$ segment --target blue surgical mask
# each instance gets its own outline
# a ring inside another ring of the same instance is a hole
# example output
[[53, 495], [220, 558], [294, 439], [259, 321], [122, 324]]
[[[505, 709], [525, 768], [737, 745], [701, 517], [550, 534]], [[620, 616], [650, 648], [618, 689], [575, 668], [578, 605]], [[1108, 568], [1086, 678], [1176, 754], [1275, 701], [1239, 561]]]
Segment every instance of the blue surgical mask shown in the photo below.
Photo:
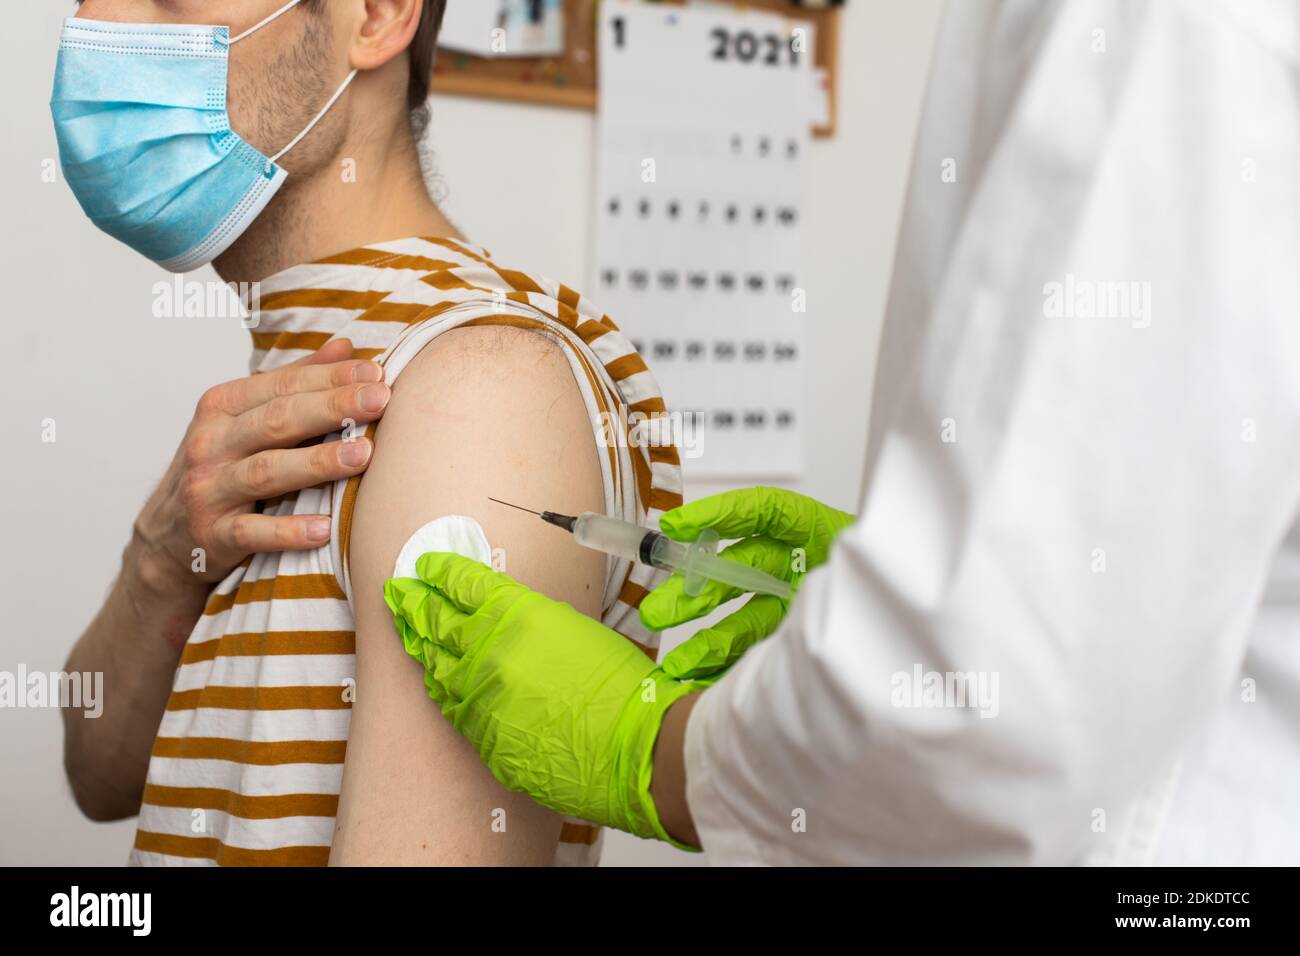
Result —
[[288, 176], [277, 161], [314, 128], [356, 76], [354, 69], [313, 121], [279, 153], [267, 158], [232, 131], [227, 103], [229, 48], [302, 2], [294, 0], [260, 23], [232, 39], [226, 26], [121, 23], [70, 18], [65, 21], [59, 50], [51, 106], [64, 176], [86, 214], [100, 229], [172, 272], [188, 272], [212, 261], [240, 237], [271, 200]]

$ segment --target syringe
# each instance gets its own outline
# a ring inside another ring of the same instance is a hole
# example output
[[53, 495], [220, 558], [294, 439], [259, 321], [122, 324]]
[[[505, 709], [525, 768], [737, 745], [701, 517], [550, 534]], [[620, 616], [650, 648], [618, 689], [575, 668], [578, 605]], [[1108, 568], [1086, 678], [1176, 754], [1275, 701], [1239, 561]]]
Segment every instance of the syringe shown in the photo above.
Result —
[[539, 516], [543, 521], [569, 531], [580, 545], [613, 556], [683, 574], [685, 591], [688, 596], [697, 596], [706, 581], [711, 580], [732, 586], [742, 591], [773, 595], [787, 602], [793, 598], [794, 590], [790, 583], [755, 567], [717, 555], [718, 535], [708, 528], [693, 543], [678, 542], [655, 530], [592, 512], [571, 516], [548, 511], [539, 512], [489, 497], [491, 501]]

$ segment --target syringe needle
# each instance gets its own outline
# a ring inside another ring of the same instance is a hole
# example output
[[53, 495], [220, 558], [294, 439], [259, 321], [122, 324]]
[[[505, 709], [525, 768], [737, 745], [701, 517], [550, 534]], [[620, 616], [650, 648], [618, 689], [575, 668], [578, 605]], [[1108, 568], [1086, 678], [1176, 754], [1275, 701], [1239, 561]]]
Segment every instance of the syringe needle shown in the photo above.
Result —
[[488, 500], [535, 515], [541, 516], [541, 512], [531, 510], [518, 505], [507, 502], [488, 496]]

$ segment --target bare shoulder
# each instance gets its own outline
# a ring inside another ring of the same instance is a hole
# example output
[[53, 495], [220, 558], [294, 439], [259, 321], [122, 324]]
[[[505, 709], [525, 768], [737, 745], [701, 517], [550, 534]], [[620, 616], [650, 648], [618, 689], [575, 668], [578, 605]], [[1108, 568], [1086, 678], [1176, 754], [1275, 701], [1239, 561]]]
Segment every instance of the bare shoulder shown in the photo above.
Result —
[[440, 335], [423, 348], [398, 379], [398, 384], [432, 374], [464, 378], [473, 372], [486, 373], [491, 378], [506, 378], [520, 372], [537, 381], [551, 381], [560, 388], [572, 385], [572, 377], [564, 346], [549, 335], [509, 325], [459, 326]]
[[552, 857], [559, 832], [559, 819], [524, 796], [505, 792], [426, 696], [421, 665], [406, 655], [381, 596], [403, 543], [422, 525], [447, 514], [467, 515], [482, 526], [500, 568], [525, 585], [599, 617], [605, 570], [604, 556], [579, 548], [569, 536], [529, 515], [489, 502], [488, 495], [534, 508], [576, 512], [604, 510], [603, 483], [592, 424], [562, 346], [537, 333], [509, 327], [476, 327], [451, 330], [431, 341], [397, 378], [390, 403], [376, 433], [374, 458], [360, 485], [353, 515], [349, 562], [356, 618], [357, 684], [331, 863], [545, 863]]
[[[357, 504], [353, 560], [355, 566], [378, 556], [361, 549], [390, 538], [365, 525], [389, 525], [403, 540], [423, 522], [447, 513], [467, 515], [479, 522], [505, 562], [504, 570], [533, 587], [566, 600], [576, 597], [567, 585], [572, 575], [553, 577], [551, 561], [537, 566], [530, 559], [538, 547], [569, 545], [574, 569], [593, 569], [601, 562], [581, 560], [587, 553], [541, 522], [488, 501], [489, 496], [541, 510], [604, 511], [603, 488], [593, 428], [563, 346], [540, 334], [511, 327], [487, 326], [450, 330], [429, 343], [396, 380], [390, 404], [378, 428], [374, 461], [362, 482]], [[372, 503], [377, 497], [384, 500], [383, 512]], [[599, 612], [588, 603], [583, 610]]]

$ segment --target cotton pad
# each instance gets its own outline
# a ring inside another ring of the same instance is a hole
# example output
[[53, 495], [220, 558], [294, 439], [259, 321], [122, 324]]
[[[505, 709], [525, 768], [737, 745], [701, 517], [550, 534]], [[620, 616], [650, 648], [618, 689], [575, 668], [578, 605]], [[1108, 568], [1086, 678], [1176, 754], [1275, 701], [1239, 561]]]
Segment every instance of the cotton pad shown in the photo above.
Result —
[[392, 577], [417, 578], [416, 562], [425, 553], [434, 551], [456, 553], [491, 567], [491, 548], [484, 532], [479, 524], [470, 517], [459, 515], [446, 515], [433, 520], [418, 529], [403, 546], [398, 556]]

